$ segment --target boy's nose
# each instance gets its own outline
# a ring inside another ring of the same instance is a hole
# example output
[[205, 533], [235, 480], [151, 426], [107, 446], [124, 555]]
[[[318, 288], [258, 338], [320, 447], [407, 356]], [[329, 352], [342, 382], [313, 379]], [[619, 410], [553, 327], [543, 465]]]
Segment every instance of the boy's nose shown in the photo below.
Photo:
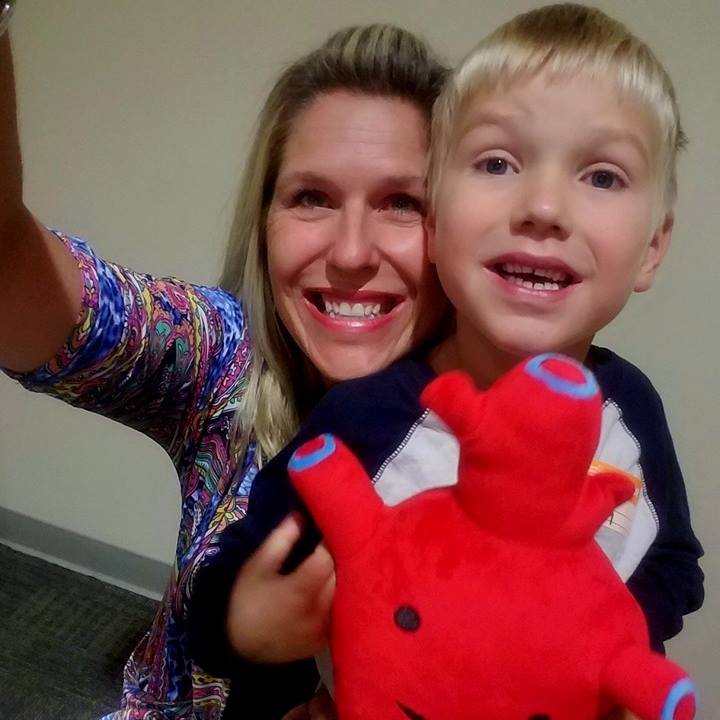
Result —
[[529, 178], [521, 189], [511, 217], [511, 223], [513, 232], [540, 240], [551, 238], [563, 240], [570, 236], [571, 226], [566, 194], [561, 180], [547, 174], [543, 176], [538, 175], [533, 178]]
[[355, 272], [365, 270], [372, 270], [378, 266], [379, 260], [376, 244], [374, 240], [372, 224], [365, 212], [349, 210], [342, 211], [328, 249], [327, 258], [328, 264], [340, 272]]

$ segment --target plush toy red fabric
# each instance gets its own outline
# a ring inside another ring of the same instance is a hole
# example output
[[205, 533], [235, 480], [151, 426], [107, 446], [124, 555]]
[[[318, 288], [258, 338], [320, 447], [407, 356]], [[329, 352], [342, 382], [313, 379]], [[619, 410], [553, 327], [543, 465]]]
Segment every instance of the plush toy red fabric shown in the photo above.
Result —
[[588, 473], [599, 436], [602, 400], [595, 379], [582, 365], [561, 356], [545, 355], [531, 359], [504, 376], [486, 392], [478, 392], [465, 374], [449, 373], [429, 384], [421, 400], [444, 420], [460, 441], [459, 484], [420, 494], [392, 508], [383, 504], [354, 455], [329, 434], [301, 446], [289, 463], [290, 475], [320, 528], [336, 561], [337, 587], [332, 616], [331, 649], [335, 668], [336, 700], [341, 720], [594, 720], [614, 706], [625, 706], [644, 720], [690, 720], [695, 714], [695, 690], [683, 670], [649, 649], [644, 615], [594, 540], [594, 533], [617, 505], [632, 496], [633, 484], [619, 472]]

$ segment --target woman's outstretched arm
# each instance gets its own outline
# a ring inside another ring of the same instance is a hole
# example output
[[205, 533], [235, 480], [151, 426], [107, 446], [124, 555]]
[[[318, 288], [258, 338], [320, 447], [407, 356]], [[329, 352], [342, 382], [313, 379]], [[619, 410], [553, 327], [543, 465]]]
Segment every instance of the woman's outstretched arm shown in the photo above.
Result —
[[81, 300], [81, 278], [79, 269], [69, 250], [51, 233], [40, 224], [24, 206], [22, 187], [22, 166], [17, 119], [13, 65], [9, 37], [7, 33], [0, 40], [0, 367], [20, 372], [31, 370], [47, 361], [70, 334], [80, 310]]

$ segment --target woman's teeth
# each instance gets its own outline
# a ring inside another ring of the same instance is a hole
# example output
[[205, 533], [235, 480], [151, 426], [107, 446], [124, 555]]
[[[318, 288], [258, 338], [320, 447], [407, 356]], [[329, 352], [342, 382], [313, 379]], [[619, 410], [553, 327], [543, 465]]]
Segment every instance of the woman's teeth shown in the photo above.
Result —
[[324, 299], [325, 313], [331, 317], [360, 317], [377, 318], [381, 313], [381, 305], [378, 303], [359, 303], [335, 302]]

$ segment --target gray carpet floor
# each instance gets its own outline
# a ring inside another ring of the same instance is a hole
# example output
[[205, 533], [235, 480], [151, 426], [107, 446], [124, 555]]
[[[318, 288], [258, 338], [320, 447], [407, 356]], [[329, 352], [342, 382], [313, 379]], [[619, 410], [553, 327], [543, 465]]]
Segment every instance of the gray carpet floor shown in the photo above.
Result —
[[0, 544], [0, 719], [5, 720], [95, 720], [105, 713], [117, 708], [122, 681], [122, 667], [134, 645], [149, 627], [156, 605], [154, 601], [20, 553]]

